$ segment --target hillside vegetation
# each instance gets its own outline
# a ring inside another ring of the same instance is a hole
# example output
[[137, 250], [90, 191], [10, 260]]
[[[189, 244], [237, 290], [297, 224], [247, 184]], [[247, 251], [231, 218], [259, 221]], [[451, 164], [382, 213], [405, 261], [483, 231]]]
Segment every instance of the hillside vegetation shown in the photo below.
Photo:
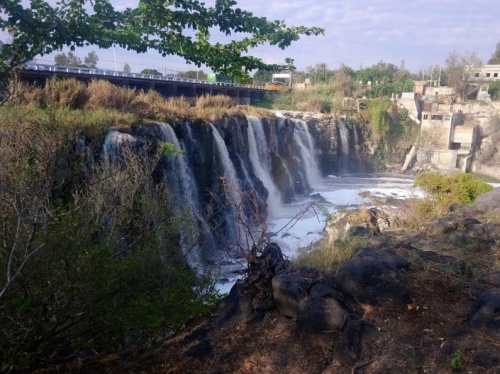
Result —
[[17, 101], [0, 107], [0, 213], [2, 225], [0, 238], [0, 371], [23, 370], [100, 352], [111, 352], [147, 345], [182, 329], [188, 321], [195, 320], [212, 309], [218, 299], [211, 276], [187, 267], [179, 236], [181, 226], [185, 232], [197, 230], [191, 217], [171, 214], [178, 208], [165, 183], [159, 181], [155, 169], [162, 155], [168, 156], [169, 148], [144, 145], [148, 152], [139, 154], [124, 146], [120, 163], [110, 163], [106, 154], [101, 153], [104, 138], [111, 126], [126, 128], [139, 123], [147, 126], [149, 120], [163, 120], [180, 116], [219, 116], [233, 107], [226, 97], [203, 97], [192, 107], [182, 98], [167, 101], [155, 92], [138, 92], [99, 81], [91, 82], [88, 86], [73, 80], [52, 80], [43, 88], [27, 89]]

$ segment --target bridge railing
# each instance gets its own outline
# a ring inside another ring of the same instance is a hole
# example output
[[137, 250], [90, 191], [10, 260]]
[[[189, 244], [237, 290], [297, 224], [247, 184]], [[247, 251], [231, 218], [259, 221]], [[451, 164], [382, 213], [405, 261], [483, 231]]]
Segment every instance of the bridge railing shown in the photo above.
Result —
[[94, 68], [80, 67], [74, 67], [59, 65], [38, 64], [32, 63], [25, 64], [25, 69], [39, 71], [43, 71], [78, 74], [94, 76], [109, 76], [129, 78], [135, 78], [159, 81], [168, 81], [201, 84], [213, 86], [239, 87], [244, 88], [249, 88], [261, 90], [266, 90], [266, 87], [257, 86], [243, 85], [234, 83], [220, 82], [211, 82], [204, 80], [199, 80], [195, 79], [178, 77], [170, 74], [164, 76], [135, 73], [128, 73], [111, 70]]

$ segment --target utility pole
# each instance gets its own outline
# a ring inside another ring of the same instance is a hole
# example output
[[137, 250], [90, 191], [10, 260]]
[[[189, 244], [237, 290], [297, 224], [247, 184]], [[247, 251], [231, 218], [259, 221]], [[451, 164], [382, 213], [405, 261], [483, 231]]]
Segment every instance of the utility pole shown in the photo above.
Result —
[[117, 65], [116, 54], [116, 49], [115, 45], [113, 45], [114, 61], [115, 71], [118, 71]]

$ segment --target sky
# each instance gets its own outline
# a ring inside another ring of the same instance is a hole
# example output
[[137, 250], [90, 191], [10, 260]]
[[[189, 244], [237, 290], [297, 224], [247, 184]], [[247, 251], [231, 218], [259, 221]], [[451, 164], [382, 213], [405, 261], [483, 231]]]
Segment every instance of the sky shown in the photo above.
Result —
[[[449, 52], [455, 50], [459, 52], [474, 51], [486, 62], [491, 56], [500, 40], [500, 0], [298, 0], [239, 0], [237, 6], [256, 15], [285, 21], [287, 25], [319, 26], [325, 29], [325, 36], [303, 37], [285, 50], [276, 47], [262, 46], [249, 52], [253, 55], [261, 58], [267, 63], [283, 63], [286, 57], [292, 57], [299, 71], [324, 62], [332, 69], [344, 64], [356, 69], [369, 66], [382, 60], [399, 66], [403, 59], [408, 70], [417, 73], [431, 65], [443, 64]], [[138, 54], [120, 49], [100, 50], [96, 46], [79, 50], [75, 53], [82, 58], [91, 50], [95, 50], [99, 57], [98, 67], [121, 70], [127, 62], [135, 73], [145, 68], [155, 68], [163, 72], [189, 70], [196, 70], [195, 65], [186, 65], [183, 59], [173, 56], [163, 57], [156, 53]], [[136, 5], [138, 0], [110, 0], [117, 9]], [[41, 63], [53, 63], [53, 54], [36, 59]], [[220, 42], [229, 40], [224, 36], [214, 35], [213, 40]], [[209, 6], [214, 0], [204, 0]]]

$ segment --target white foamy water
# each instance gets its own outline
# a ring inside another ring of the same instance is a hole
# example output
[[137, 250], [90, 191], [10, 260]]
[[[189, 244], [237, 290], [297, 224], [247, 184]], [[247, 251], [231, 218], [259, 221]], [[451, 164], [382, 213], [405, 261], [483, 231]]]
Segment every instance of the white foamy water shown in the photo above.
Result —
[[[306, 197], [291, 204], [284, 204], [278, 214], [274, 215], [268, 219], [268, 231], [277, 234], [270, 239], [279, 244], [284, 254], [291, 259], [295, 258], [299, 249], [306, 247], [321, 239], [323, 235], [323, 230], [326, 224], [326, 213], [331, 214], [345, 207], [354, 207], [363, 203], [370, 206], [370, 200], [359, 196], [360, 192], [367, 191], [376, 196], [391, 197], [395, 199], [403, 199], [423, 195], [422, 191], [413, 188], [413, 179], [405, 176], [385, 175], [348, 175], [346, 176], [332, 176], [322, 179], [320, 185], [313, 193], [319, 193], [327, 202], [323, 203], [319, 202], [322, 208], [314, 210], [310, 208], [305, 211], [312, 203], [317, 201], [310, 197]], [[226, 275], [230, 279], [224, 284], [218, 284], [217, 288], [222, 292], [228, 292], [237, 278]]]

